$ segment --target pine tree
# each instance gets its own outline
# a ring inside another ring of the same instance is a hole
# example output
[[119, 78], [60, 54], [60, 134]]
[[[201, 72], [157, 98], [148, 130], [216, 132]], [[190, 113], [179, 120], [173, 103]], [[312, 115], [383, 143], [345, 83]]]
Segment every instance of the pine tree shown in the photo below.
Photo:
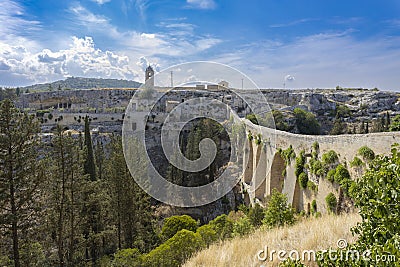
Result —
[[138, 185], [135, 181], [135, 179], [146, 179], [147, 172], [147, 168], [143, 159], [145, 155], [143, 149], [138, 141], [132, 140], [130, 147], [135, 152], [131, 159], [138, 163], [133, 174], [135, 178], [132, 177], [127, 167], [122, 149], [122, 142], [121, 137], [113, 137], [110, 146], [110, 156], [107, 162], [107, 178], [110, 190], [112, 201], [111, 209], [114, 216], [114, 223], [117, 230], [118, 248], [120, 249], [136, 247], [143, 252], [147, 252], [153, 248], [157, 241], [153, 225], [153, 214], [150, 202], [150, 198]]
[[44, 170], [42, 162], [39, 158], [38, 154], [40, 129], [33, 117], [16, 109], [10, 100], [6, 100], [0, 103], [0, 208], [3, 210], [0, 214], [0, 224], [1, 228], [6, 229], [5, 236], [0, 237], [6, 239], [11, 237], [12, 249], [12, 257], [15, 267], [21, 266], [20, 247], [22, 239], [21, 232], [24, 232], [24, 239], [32, 230], [31, 226], [37, 221], [41, 205], [40, 200], [41, 187], [44, 176]]
[[49, 182], [48, 195], [49, 210], [47, 215], [51, 224], [50, 228], [55, 233], [54, 237], [58, 252], [58, 266], [72, 266], [78, 261], [83, 259], [76, 259], [75, 254], [77, 247], [77, 240], [81, 231], [78, 225], [78, 221], [83, 218], [81, 213], [83, 201], [82, 194], [82, 189], [84, 186], [84, 178], [82, 164], [82, 159], [78, 143], [69, 135], [62, 130], [61, 126], [57, 126], [57, 130], [53, 142], [53, 149], [50, 164], [52, 166], [51, 173], [51, 178]]

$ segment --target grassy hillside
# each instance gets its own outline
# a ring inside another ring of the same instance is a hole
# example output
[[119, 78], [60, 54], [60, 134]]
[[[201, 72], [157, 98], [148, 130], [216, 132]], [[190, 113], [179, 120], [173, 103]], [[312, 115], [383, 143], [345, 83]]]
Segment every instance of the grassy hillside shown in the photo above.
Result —
[[115, 79], [90, 78], [75, 77], [71, 77], [64, 80], [61, 80], [50, 83], [38, 84], [33, 85], [22, 88], [23, 91], [29, 90], [30, 92], [35, 91], [40, 91], [72, 89], [82, 89], [105, 88], [137, 88], [141, 86], [141, 83], [134, 81]]
[[[271, 262], [267, 261], [263, 263], [257, 259], [257, 251], [264, 250], [267, 245], [269, 253], [273, 250], [284, 250], [289, 253], [292, 249], [300, 252], [304, 250], [313, 250], [317, 251], [331, 247], [335, 249], [337, 248], [336, 244], [339, 239], [344, 239], [349, 243], [353, 243], [356, 239], [351, 235], [350, 228], [356, 225], [360, 220], [359, 214], [345, 214], [340, 216], [328, 215], [318, 219], [314, 218], [305, 219], [292, 226], [288, 226], [270, 230], [260, 229], [249, 236], [245, 237], [239, 237], [216, 244], [212, 245], [207, 249], [201, 251], [184, 265], [185, 267], [216, 266], [214, 267], [231, 266], [262, 266], [271, 266]], [[275, 253], [273, 266], [277, 266], [279, 262]], [[307, 262], [307, 266], [317, 266], [311, 262]]]

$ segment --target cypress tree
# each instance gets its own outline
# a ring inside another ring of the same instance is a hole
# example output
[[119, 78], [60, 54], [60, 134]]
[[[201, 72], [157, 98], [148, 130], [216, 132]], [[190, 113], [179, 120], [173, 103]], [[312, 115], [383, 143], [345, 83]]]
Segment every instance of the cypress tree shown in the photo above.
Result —
[[90, 125], [88, 116], [85, 116], [84, 137], [84, 141], [86, 152], [86, 157], [84, 165], [84, 169], [86, 175], [87, 173], [92, 181], [96, 181], [96, 169], [94, 159], [93, 146], [91, 137], [90, 132]]
[[385, 127], [388, 132], [390, 125], [391, 122], [390, 121], [390, 115], [388, 111], [387, 110], [386, 115]]

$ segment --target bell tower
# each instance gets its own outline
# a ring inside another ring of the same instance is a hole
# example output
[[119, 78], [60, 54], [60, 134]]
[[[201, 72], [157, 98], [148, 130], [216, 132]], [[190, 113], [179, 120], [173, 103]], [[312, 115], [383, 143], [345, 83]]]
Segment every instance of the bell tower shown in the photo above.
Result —
[[[154, 72], [153, 68], [150, 65], [146, 68], [145, 73], [145, 83], [151, 87], [154, 87]], [[148, 81], [149, 80], [151, 81]]]

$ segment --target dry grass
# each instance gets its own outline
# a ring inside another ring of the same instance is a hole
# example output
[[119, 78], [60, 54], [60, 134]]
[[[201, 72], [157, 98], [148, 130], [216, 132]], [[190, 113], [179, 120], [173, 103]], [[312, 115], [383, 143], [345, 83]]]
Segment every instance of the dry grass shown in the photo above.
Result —
[[[269, 253], [273, 250], [284, 250], [288, 253], [292, 250], [297, 250], [301, 254], [305, 250], [313, 250], [317, 251], [331, 247], [337, 249], [336, 243], [340, 239], [344, 239], [349, 243], [353, 243], [356, 239], [351, 235], [350, 228], [356, 225], [360, 220], [359, 214], [346, 214], [341, 216], [327, 215], [318, 219], [313, 218], [304, 220], [295, 224], [294, 226], [270, 230], [260, 229], [248, 237], [238, 238], [215, 244], [200, 252], [187, 262], [184, 266], [187, 267], [201, 266], [206, 267], [239, 266], [276, 266], [280, 263], [275, 253], [273, 265], [270, 261], [262, 262], [257, 259], [257, 251], [264, 250], [267, 245]], [[309, 266], [316, 266], [315, 262], [304, 262]]]

